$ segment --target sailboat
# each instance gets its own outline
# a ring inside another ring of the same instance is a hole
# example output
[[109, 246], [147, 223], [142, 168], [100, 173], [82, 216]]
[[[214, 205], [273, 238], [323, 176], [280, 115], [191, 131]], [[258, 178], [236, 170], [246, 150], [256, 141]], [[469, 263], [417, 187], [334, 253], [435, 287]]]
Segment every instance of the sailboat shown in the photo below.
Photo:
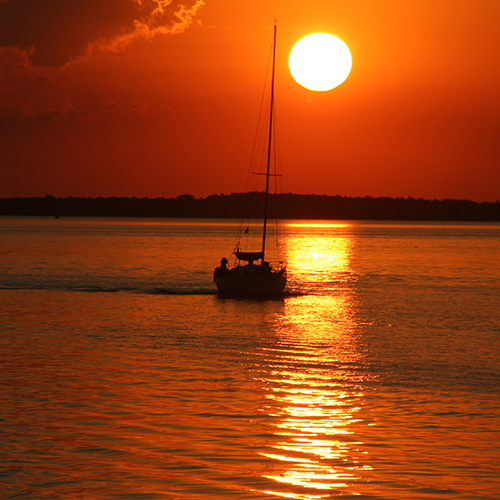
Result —
[[274, 90], [276, 51], [276, 24], [274, 24], [271, 81], [271, 87], [266, 169], [265, 176], [265, 186], [262, 228], [262, 238], [260, 248], [249, 251], [242, 251], [238, 244], [233, 253], [236, 260], [235, 266], [231, 269], [227, 268], [228, 261], [224, 257], [221, 261], [221, 265], [214, 270], [214, 279], [219, 294], [224, 295], [247, 296], [279, 296], [284, 294], [286, 283], [286, 262], [281, 261], [277, 264], [271, 264], [266, 259], [266, 243], [268, 228], [269, 192], [271, 172], [271, 156], [273, 136]]

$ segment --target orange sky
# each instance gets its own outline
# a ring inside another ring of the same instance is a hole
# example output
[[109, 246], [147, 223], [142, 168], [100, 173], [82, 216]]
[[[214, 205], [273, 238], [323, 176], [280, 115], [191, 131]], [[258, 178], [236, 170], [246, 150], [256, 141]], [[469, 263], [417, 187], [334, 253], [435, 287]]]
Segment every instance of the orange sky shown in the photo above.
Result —
[[[71, 0], [0, 0], [0, 136], [1, 170], [0, 197], [25, 196], [102, 196], [173, 197], [187, 192], [197, 196], [244, 191], [271, 43], [272, 18], [278, 18], [277, 109], [284, 191], [299, 193], [472, 199], [478, 201], [500, 200], [500, 0], [355, 0], [312, 2], [305, 0], [185, 0]], [[288, 53], [299, 38], [317, 30], [334, 34], [347, 42], [353, 57], [352, 74], [339, 88], [323, 93], [308, 91], [294, 82], [287, 68]]]

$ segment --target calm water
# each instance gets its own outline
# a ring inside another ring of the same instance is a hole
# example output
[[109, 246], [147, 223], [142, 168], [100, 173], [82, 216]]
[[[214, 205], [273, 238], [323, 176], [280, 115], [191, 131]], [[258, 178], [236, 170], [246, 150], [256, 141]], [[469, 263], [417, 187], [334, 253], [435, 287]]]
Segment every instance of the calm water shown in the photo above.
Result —
[[204, 499], [320, 499], [337, 497], [363, 499], [499, 499], [500, 495], [500, 224], [477, 224], [288, 222], [283, 229], [283, 257], [288, 260], [290, 296], [280, 300], [238, 300], [217, 298], [211, 278], [213, 267], [232, 250], [235, 222], [213, 221], [1, 218], [0, 225], [0, 497], [4, 499]]

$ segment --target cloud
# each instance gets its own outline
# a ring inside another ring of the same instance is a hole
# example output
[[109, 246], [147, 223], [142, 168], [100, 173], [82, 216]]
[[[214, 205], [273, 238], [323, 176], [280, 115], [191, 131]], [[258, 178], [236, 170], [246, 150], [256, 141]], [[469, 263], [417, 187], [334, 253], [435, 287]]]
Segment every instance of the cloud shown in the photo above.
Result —
[[11, 128], [16, 126], [37, 125], [46, 125], [53, 122], [85, 122], [90, 123], [105, 120], [152, 117], [171, 115], [177, 111], [173, 108], [166, 106], [160, 107], [156, 106], [152, 107], [148, 101], [136, 99], [123, 99], [106, 97], [98, 100], [86, 100], [76, 103], [69, 100], [57, 103], [53, 102], [37, 103], [24, 103], [20, 105], [15, 103], [5, 102], [0, 108], [0, 127], [6, 127]]
[[189, 25], [199, 8], [204, 4], [204, 0], [33, 0], [0, 0], [0, 47], [16, 49], [26, 54], [33, 66], [58, 67], [87, 55], [96, 49], [117, 50], [127, 45], [137, 38], [148, 38], [160, 33], [164, 34], [181, 32]]

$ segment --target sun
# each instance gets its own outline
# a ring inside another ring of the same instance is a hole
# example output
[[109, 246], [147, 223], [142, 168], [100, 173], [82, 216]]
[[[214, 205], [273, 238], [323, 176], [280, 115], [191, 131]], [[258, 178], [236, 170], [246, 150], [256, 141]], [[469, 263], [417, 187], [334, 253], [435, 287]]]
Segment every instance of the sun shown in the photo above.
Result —
[[334, 35], [323, 33], [314, 33], [304, 37], [297, 42], [292, 49], [289, 56], [289, 69], [295, 81], [309, 90], [318, 91], [327, 91], [336, 87], [346, 80], [351, 70], [352, 64], [352, 58], [349, 49], [345, 43]]

